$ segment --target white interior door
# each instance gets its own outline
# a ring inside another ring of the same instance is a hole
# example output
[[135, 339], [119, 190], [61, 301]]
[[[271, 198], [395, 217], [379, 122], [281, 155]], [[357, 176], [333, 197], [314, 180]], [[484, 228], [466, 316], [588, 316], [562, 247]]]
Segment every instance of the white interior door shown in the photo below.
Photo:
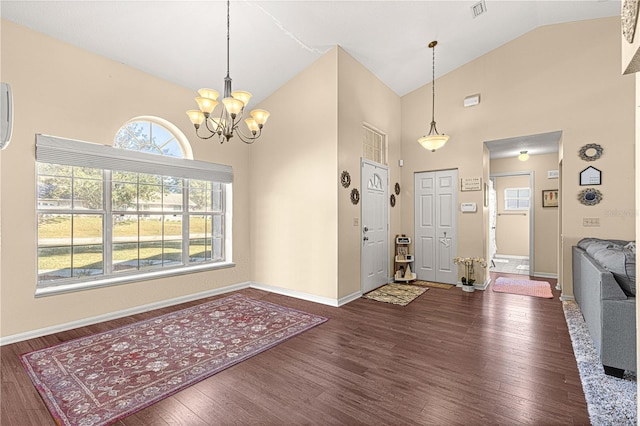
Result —
[[361, 254], [361, 282], [363, 294], [387, 283], [389, 279], [388, 211], [388, 172], [387, 167], [362, 159], [361, 186], [361, 214], [362, 220], [361, 225], [362, 229], [361, 238], [362, 249]]
[[457, 269], [452, 260], [457, 254], [457, 201], [458, 175], [457, 170], [445, 170], [441, 171], [416, 173], [414, 182], [415, 202], [415, 236], [414, 240], [415, 258], [415, 267], [418, 279], [444, 283], [457, 284]]

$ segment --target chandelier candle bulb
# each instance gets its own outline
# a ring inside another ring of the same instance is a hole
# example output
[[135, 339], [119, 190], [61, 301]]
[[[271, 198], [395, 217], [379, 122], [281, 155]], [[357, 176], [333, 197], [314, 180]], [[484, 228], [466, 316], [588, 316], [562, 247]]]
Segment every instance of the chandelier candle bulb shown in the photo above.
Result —
[[208, 98], [216, 101], [219, 96], [220, 95], [218, 91], [217, 91], [213, 89], [203, 88], [198, 90], [198, 94], [202, 97]]
[[217, 101], [210, 98], [202, 97], [196, 97], [195, 99], [201, 111], [206, 114], [210, 114], [215, 108], [218, 104], [218, 102]]
[[243, 103], [239, 100], [232, 97], [225, 97], [222, 101], [228, 113], [234, 118], [241, 112], [244, 107]]
[[260, 128], [257, 122], [252, 118], [248, 118], [244, 120], [246, 121], [245, 122], [250, 131], [255, 135], [259, 130]]
[[251, 93], [244, 91], [235, 91], [231, 93], [232, 97], [242, 102], [245, 107], [249, 102], [250, 98], [252, 97]]
[[205, 116], [203, 112], [199, 110], [190, 110], [186, 112], [190, 119], [192, 123], [193, 124], [198, 128], [202, 123], [205, 119]]
[[250, 114], [260, 126], [263, 126], [266, 122], [270, 115], [270, 113], [265, 110], [259, 109], [258, 109], [251, 111]]

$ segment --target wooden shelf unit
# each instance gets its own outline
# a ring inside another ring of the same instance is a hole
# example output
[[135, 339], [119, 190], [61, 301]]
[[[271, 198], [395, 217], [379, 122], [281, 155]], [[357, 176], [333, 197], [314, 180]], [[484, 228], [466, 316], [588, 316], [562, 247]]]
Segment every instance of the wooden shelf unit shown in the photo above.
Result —
[[[411, 243], [411, 238], [403, 234], [399, 235], [396, 235], [395, 242], [394, 273], [394, 281], [401, 282], [409, 282], [415, 280], [417, 275], [412, 269], [413, 268], [414, 256], [409, 253], [409, 247]], [[409, 274], [406, 273], [410, 270]]]

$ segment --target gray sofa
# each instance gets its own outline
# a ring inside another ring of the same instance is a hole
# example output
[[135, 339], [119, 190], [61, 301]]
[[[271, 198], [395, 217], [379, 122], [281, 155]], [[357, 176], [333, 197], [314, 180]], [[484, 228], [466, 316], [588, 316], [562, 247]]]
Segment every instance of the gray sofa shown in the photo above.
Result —
[[573, 249], [573, 284], [574, 294], [597, 350], [606, 374], [621, 378], [625, 370], [636, 371], [635, 268], [635, 242], [588, 238], [580, 241]]

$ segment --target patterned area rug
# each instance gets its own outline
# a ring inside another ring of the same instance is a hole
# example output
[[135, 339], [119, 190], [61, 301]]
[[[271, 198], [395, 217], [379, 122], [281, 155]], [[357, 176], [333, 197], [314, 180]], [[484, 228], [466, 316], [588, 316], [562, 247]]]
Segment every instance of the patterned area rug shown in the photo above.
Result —
[[554, 298], [549, 283], [545, 281], [541, 281], [523, 280], [504, 277], [498, 277], [493, 286], [493, 292], [500, 292], [546, 298]]
[[420, 280], [416, 280], [411, 282], [412, 285], [417, 285], [429, 287], [438, 288], [449, 289], [456, 286], [449, 284], [441, 283], [426, 281]]
[[106, 425], [144, 408], [224, 369], [240, 362], [326, 321], [325, 318], [237, 294], [106, 332], [74, 340], [23, 355], [20, 359], [58, 425]]
[[624, 378], [620, 379], [605, 374], [587, 327], [577, 302], [567, 301], [562, 303], [579, 371], [591, 422], [593, 426], [615, 425], [637, 425], [637, 376], [630, 372], [625, 372]]
[[385, 285], [366, 294], [362, 297], [374, 300], [403, 306], [407, 305], [419, 296], [428, 290], [429, 288], [413, 286], [414, 285], [398, 284], [393, 283]]

